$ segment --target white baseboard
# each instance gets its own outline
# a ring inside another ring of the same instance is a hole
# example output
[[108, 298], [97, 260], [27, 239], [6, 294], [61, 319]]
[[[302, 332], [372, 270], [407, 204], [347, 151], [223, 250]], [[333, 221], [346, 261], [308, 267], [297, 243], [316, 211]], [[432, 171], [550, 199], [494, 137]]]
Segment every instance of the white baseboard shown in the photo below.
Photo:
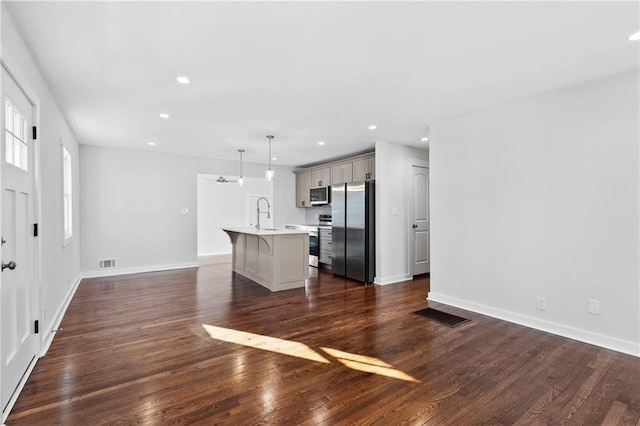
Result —
[[411, 280], [412, 276], [409, 274], [402, 274], [404, 275], [399, 275], [387, 277], [375, 277], [374, 282], [374, 284], [381, 285], [385, 285], [404, 281]]
[[217, 264], [232, 263], [232, 253], [224, 253], [222, 254], [207, 254], [198, 256], [198, 261], [199, 265], [210, 265]]
[[55, 336], [55, 332], [53, 330], [59, 329], [62, 320], [77, 290], [82, 278], [79, 273], [69, 291], [63, 303], [58, 310], [49, 328], [45, 330], [42, 339], [40, 355], [40, 358], [44, 357], [50, 346]]
[[170, 270], [194, 268], [199, 268], [199, 262], [188, 262], [186, 263], [159, 265], [146, 265], [137, 267], [123, 268], [117, 268], [101, 270], [87, 271], [80, 273], [81, 278], [88, 278], [123, 275], [150, 272], [156, 272]]
[[599, 334], [590, 331], [543, 320], [527, 316], [521, 314], [452, 297], [432, 292], [429, 292], [427, 300], [445, 304], [496, 318], [546, 332], [620, 352], [638, 357], [640, 357], [640, 344], [633, 342]]

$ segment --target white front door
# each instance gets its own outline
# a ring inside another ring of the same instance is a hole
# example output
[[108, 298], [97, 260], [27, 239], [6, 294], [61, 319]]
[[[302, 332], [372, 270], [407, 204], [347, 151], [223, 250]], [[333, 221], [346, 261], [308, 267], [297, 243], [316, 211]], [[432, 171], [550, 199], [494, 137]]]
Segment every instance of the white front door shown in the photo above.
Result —
[[412, 258], [412, 275], [424, 274], [430, 272], [430, 254], [429, 250], [430, 238], [429, 207], [429, 168], [416, 165], [411, 165], [411, 172], [410, 215], [411, 235], [410, 235]]
[[35, 291], [33, 222], [34, 164], [33, 142], [31, 131], [33, 107], [22, 91], [8, 73], [2, 68], [2, 122], [4, 127], [2, 132], [1, 177], [1, 226], [2, 246], [0, 250], [3, 269], [0, 282], [1, 342], [1, 375], [2, 380], [1, 399], [3, 413], [29, 366], [36, 359], [37, 343], [34, 327], [36, 312], [34, 308]]

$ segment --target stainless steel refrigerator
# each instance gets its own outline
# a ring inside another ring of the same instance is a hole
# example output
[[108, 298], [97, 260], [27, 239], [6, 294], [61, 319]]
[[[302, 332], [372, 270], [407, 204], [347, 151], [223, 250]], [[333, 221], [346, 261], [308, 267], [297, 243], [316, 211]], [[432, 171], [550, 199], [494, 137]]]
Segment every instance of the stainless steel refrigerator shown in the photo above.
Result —
[[334, 274], [366, 283], [372, 283], [375, 275], [375, 181], [369, 181], [355, 182], [332, 186], [332, 196], [331, 200], [332, 212], [332, 248], [333, 252], [332, 265], [332, 270]]

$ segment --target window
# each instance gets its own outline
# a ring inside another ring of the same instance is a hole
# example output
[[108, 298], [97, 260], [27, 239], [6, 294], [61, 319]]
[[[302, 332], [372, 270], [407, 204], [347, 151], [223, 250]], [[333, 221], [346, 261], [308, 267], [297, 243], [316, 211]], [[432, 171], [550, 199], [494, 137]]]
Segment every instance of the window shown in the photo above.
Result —
[[72, 201], [72, 173], [71, 156], [67, 149], [63, 145], [62, 149], [63, 169], [63, 198], [64, 220], [64, 234], [65, 244], [67, 243], [72, 235], [72, 210], [73, 206]]
[[5, 159], [7, 163], [15, 166], [25, 171], [28, 171], [28, 145], [26, 141], [28, 136], [27, 129], [28, 123], [26, 117], [22, 114], [20, 110], [15, 107], [9, 99], [5, 99]]

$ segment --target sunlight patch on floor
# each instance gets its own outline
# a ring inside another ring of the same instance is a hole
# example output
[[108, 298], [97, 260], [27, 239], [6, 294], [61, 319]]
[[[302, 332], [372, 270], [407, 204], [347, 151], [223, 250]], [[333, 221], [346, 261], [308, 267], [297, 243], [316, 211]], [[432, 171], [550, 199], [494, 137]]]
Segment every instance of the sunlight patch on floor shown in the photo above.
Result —
[[278, 353], [323, 363], [329, 363], [331, 362], [303, 343], [262, 335], [231, 329], [203, 324], [204, 328], [213, 339], [220, 340], [241, 345]]
[[347, 367], [356, 370], [381, 375], [392, 378], [412, 382], [419, 383], [421, 382], [408, 374], [394, 368], [389, 364], [377, 358], [373, 357], [346, 352], [331, 348], [321, 347], [321, 349], [328, 354], [338, 359], [338, 361]]
[[377, 358], [363, 355], [355, 354], [331, 348], [325, 347], [319, 348], [328, 354], [338, 359], [344, 359], [361, 363], [364, 363], [384, 367], [393, 368], [393, 366]]
[[[328, 364], [333, 362], [303, 343], [247, 332], [203, 324], [204, 329], [214, 339], [254, 348]], [[420, 381], [406, 373], [396, 369], [391, 365], [377, 358], [364, 355], [355, 354], [328, 347], [321, 347], [320, 349], [346, 367], [359, 371], [370, 373], [405, 381], [419, 383]]]
[[420, 381], [405, 373], [399, 370], [392, 368], [383, 367], [375, 365], [364, 363], [343, 359], [338, 359], [338, 361], [347, 367], [356, 370], [364, 372], [371, 373], [388, 377], [396, 379], [418, 383], [420, 383]]

